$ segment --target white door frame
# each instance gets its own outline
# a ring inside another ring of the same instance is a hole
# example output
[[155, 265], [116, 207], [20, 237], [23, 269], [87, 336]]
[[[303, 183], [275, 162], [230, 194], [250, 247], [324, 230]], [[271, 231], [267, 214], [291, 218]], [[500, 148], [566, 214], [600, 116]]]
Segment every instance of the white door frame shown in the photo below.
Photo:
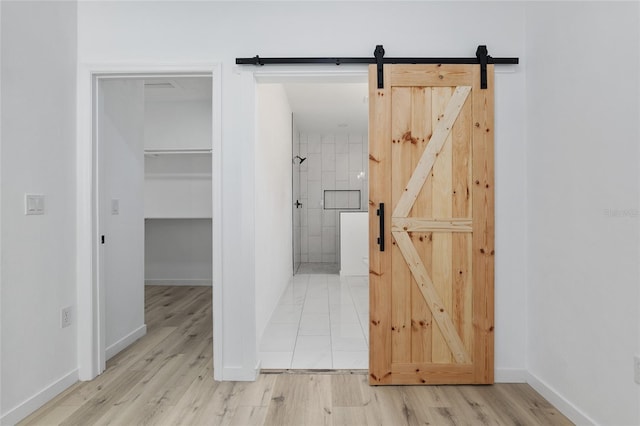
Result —
[[213, 332], [214, 376], [221, 374], [223, 365], [222, 352], [223, 339], [222, 328], [223, 309], [222, 302], [222, 215], [221, 194], [222, 174], [221, 151], [222, 146], [221, 115], [221, 65], [216, 63], [209, 63], [189, 65], [171, 64], [105, 64], [82, 64], [78, 68], [76, 165], [77, 185], [77, 234], [76, 238], [77, 262], [77, 342], [78, 370], [80, 380], [91, 380], [105, 369], [105, 353], [104, 290], [97, 277], [98, 242], [96, 177], [97, 145], [95, 122], [97, 110], [96, 96], [98, 78], [110, 78], [175, 76], [212, 76], [212, 234], [213, 262]]

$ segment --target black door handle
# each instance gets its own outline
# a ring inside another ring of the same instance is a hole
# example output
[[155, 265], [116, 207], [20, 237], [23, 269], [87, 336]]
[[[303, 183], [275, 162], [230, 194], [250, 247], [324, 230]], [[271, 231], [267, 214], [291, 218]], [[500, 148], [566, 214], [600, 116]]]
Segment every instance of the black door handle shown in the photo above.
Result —
[[378, 245], [379, 244], [380, 249], [381, 253], [385, 251], [385, 247], [384, 230], [385, 232], [384, 223], [384, 203], [380, 203], [379, 208], [376, 213], [379, 218], [379, 231], [380, 235], [377, 240]]
[[303, 204], [298, 201], [300, 200], [296, 200], [295, 204], [294, 204], [296, 208], [300, 208], [302, 205]]

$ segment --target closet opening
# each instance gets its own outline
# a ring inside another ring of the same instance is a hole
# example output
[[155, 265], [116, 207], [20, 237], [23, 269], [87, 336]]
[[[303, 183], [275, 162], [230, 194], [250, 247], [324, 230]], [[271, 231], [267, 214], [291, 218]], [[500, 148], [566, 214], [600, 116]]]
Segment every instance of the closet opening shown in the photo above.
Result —
[[212, 223], [214, 198], [212, 144], [213, 138], [212, 75], [151, 75], [96, 77], [96, 103], [94, 128], [96, 144], [95, 166], [96, 226], [99, 236], [96, 251], [99, 326], [98, 373], [127, 354], [127, 350], [137, 339], [164, 337], [155, 344], [172, 343], [164, 351], [189, 349], [195, 358], [208, 366], [208, 371], [213, 375], [213, 341], [212, 292], [214, 277], [214, 242], [219, 236]]

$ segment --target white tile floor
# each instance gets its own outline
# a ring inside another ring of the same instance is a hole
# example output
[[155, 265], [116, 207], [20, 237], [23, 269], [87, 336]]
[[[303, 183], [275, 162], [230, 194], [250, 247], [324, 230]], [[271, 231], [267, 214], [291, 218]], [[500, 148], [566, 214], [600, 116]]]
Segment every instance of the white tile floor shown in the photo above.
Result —
[[259, 347], [259, 355], [264, 369], [368, 369], [368, 326], [369, 304], [368, 277], [343, 277], [331, 274], [299, 274], [294, 276], [284, 293], [265, 331]]

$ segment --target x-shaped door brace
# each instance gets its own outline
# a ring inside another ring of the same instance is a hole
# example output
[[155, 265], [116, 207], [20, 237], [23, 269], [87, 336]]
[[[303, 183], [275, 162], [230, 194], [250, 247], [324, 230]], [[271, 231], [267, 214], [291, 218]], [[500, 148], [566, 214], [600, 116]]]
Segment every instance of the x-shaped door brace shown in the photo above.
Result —
[[392, 234], [435, 320], [457, 363], [470, 364], [471, 358], [458, 334], [454, 324], [441, 299], [408, 233], [413, 232], [439, 231], [452, 232], [472, 232], [471, 219], [431, 220], [416, 218], [407, 218], [441, 151], [450, 133], [457, 118], [471, 91], [471, 86], [459, 86], [455, 90], [446, 107], [443, 115], [439, 120], [429, 141], [415, 169], [392, 214]]

